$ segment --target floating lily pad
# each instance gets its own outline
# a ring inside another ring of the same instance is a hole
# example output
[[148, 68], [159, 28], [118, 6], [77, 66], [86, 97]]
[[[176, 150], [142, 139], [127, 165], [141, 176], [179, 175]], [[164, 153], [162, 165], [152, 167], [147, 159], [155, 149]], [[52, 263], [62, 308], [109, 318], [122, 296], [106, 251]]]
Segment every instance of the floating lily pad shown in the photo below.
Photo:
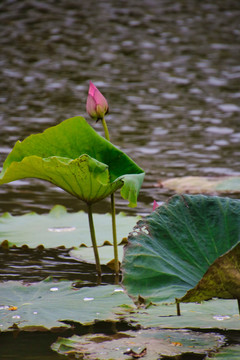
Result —
[[52, 349], [63, 355], [75, 354], [77, 356], [83, 355], [85, 359], [94, 360], [96, 359], [101, 360], [111, 359], [112, 360], [123, 360], [131, 358], [142, 358], [146, 360], [158, 360], [160, 356], [179, 356], [183, 354], [190, 356], [196, 354], [202, 354], [203, 356], [219, 348], [223, 343], [223, 336], [212, 334], [204, 334], [190, 331], [178, 330], [170, 330], [148, 329], [139, 331], [129, 331], [108, 336], [101, 334], [96, 335], [74, 336], [70, 338], [58, 338], [56, 342], [52, 345]]
[[[205, 273], [217, 258], [230, 250], [239, 243], [240, 235], [240, 201], [232, 199], [199, 195], [175, 195], [165, 204], [159, 207], [150, 215], [138, 222], [134, 232], [129, 237], [129, 241], [126, 247], [122, 265], [123, 275], [123, 283], [127, 292], [137, 300], [139, 295], [153, 301], [171, 301], [182, 296], [199, 282]], [[239, 274], [234, 285], [240, 287]], [[236, 255], [237, 269], [238, 269], [240, 259]], [[221, 291], [216, 295], [221, 297]], [[193, 300], [197, 301], [198, 297]]]
[[48, 280], [30, 285], [25, 285], [16, 281], [11, 281], [0, 284], [0, 331], [9, 331], [17, 328], [22, 331], [54, 330], [67, 329], [70, 322], [79, 323], [85, 325], [93, 324], [97, 320], [103, 320], [116, 322], [124, 320], [131, 325], [140, 325], [141, 327], [182, 328], [199, 328], [208, 329], [212, 328], [227, 329], [240, 329], [240, 318], [238, 314], [238, 309], [237, 302], [232, 300], [213, 300], [199, 304], [188, 304], [182, 303], [181, 308], [182, 316], [177, 316], [175, 304], [168, 305], [164, 304], [153, 305], [147, 308], [143, 307], [137, 308], [121, 287], [112, 285], [92, 287], [86, 287], [79, 289], [73, 288], [71, 282], [65, 281], [55, 282]]
[[127, 155], [101, 136], [81, 117], [75, 117], [64, 121], [56, 126], [50, 127], [41, 134], [31, 135], [22, 142], [18, 141], [4, 163], [2, 171], [0, 175], [0, 184], [4, 184], [16, 180], [26, 178], [39, 178], [50, 182], [65, 190], [72, 195], [90, 204], [94, 203], [106, 197], [120, 188], [122, 197], [128, 200], [131, 207], [136, 206], [137, 198], [144, 176], [143, 170], [136, 165]]
[[[92, 246], [89, 230], [88, 219], [88, 215], [82, 211], [75, 213], [68, 213], [63, 206], [57, 205], [47, 214], [41, 214], [31, 213], [20, 216], [12, 216], [7, 213], [0, 217], [0, 243], [8, 239], [8, 246], [21, 246], [27, 244], [31, 249], [41, 245], [47, 248], [52, 248], [62, 246], [69, 248], [83, 244], [86, 246]], [[94, 214], [95, 227], [97, 231], [97, 241], [99, 246], [103, 245], [105, 241], [112, 243], [112, 220], [110, 214]], [[131, 231], [136, 222], [141, 217], [125, 216], [122, 212], [116, 216], [117, 232], [119, 243]]]
[[173, 190], [178, 193], [203, 194], [225, 194], [230, 193], [228, 194], [240, 193], [240, 176], [222, 177], [207, 177], [189, 176], [179, 178], [173, 178], [158, 182], [158, 186]]
[[124, 303], [130, 304], [131, 300], [123, 293], [122, 288], [113, 285], [93, 287], [90, 288], [86, 287], [79, 289], [72, 288], [71, 283], [67, 281], [55, 282], [45, 280], [41, 282], [30, 285], [24, 285], [15, 281], [10, 281], [0, 284], [0, 331], [5, 331], [17, 326], [19, 329], [27, 331], [48, 330], [56, 328], [69, 327], [65, 323], [60, 321], [71, 320], [82, 323], [90, 323], [96, 320], [116, 320], [117, 316], [114, 313], [114, 308]]
[[212, 357], [207, 357], [206, 360], [239, 360], [240, 356], [240, 345], [232, 345], [234, 346], [230, 346], [224, 347], [225, 348], [219, 350], [219, 352], [211, 356]]
[[[80, 247], [82, 248], [76, 248], [72, 249], [69, 253], [72, 258], [82, 261], [85, 261], [89, 263], [94, 263], [95, 261], [93, 252], [92, 248]], [[113, 247], [108, 245], [106, 246], [98, 247], [98, 249], [101, 265], [106, 265], [113, 260], [114, 256], [113, 251]], [[118, 246], [118, 257], [120, 262], [122, 261], [123, 253], [123, 245], [119, 245], [121, 246]]]
[[118, 311], [119, 316], [134, 324], [141, 324], [142, 327], [153, 327], [177, 329], [185, 328], [188, 329], [194, 329], [198, 328], [207, 330], [211, 329], [234, 330], [240, 330], [240, 317], [238, 309], [238, 305], [236, 300], [226, 300], [215, 299], [200, 303], [181, 303], [181, 316], [177, 316], [175, 304], [163, 303], [154, 304], [146, 308], [144, 306], [139, 308], [123, 306]]

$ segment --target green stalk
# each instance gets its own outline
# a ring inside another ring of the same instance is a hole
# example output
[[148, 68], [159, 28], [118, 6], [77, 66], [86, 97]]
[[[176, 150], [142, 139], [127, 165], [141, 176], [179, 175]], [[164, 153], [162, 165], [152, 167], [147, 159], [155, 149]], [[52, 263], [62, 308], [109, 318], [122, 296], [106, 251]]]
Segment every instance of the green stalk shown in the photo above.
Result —
[[105, 134], [105, 138], [109, 141], [110, 141], [110, 138], [108, 129], [104, 116], [102, 119], [102, 122]]
[[91, 204], [88, 204], [88, 216], [90, 231], [93, 248], [94, 252], [96, 267], [96, 269], [98, 277], [98, 284], [102, 283], [101, 282], [101, 268], [98, 251], [97, 246], [96, 238], [95, 234], [95, 230], [93, 220], [92, 212], [92, 208]]
[[[118, 284], [119, 282], [119, 265], [118, 254], [117, 239], [116, 224], [116, 220], [115, 201], [115, 197], [113, 192], [111, 195], [111, 205], [112, 225], [113, 242], [114, 250], [114, 258], [115, 278], [115, 283]], [[105, 134], [105, 138], [109, 141], [110, 141], [110, 138], [108, 128], [104, 116], [102, 119], [102, 122]]]

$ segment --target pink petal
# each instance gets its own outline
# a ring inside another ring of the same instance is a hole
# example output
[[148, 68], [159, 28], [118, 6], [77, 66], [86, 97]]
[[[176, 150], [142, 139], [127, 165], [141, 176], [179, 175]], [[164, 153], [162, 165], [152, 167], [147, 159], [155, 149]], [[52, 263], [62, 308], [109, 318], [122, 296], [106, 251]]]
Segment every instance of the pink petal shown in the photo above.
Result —
[[96, 111], [96, 104], [92, 95], [89, 93], [87, 98], [86, 109], [86, 110], [91, 117], [95, 119], [99, 118], [98, 117]]
[[154, 199], [153, 206], [152, 212], [153, 210], [154, 212], [156, 208], [160, 206], [159, 205]]
[[106, 99], [96, 87], [95, 86], [94, 99], [95, 100], [97, 105], [101, 105], [102, 108], [108, 109], [108, 104]]
[[93, 98], [94, 96], [95, 90], [96, 88], [94, 84], [90, 81], [89, 87], [89, 91], [88, 94], [90, 94]]

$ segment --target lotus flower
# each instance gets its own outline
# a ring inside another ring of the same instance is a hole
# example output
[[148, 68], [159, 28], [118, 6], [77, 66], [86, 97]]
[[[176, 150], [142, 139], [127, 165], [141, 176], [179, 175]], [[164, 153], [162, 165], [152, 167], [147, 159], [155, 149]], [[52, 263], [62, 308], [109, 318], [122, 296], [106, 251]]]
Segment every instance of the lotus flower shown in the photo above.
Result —
[[97, 121], [103, 119], [104, 115], [108, 113], [109, 107], [106, 99], [105, 98], [93, 83], [90, 81], [88, 96], [86, 105], [86, 109], [88, 113], [93, 119]]

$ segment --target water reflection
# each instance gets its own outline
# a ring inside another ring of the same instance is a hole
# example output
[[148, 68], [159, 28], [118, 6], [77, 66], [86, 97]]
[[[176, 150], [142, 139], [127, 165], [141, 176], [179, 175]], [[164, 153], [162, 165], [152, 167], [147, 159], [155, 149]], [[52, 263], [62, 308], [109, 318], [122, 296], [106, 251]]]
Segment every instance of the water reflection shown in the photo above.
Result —
[[[150, 210], [153, 199], [163, 200], [172, 194], [164, 190], [155, 188], [154, 184], [157, 180], [175, 176], [196, 175], [225, 175], [240, 174], [239, 165], [239, 130], [240, 28], [239, 24], [240, 4], [238, 0], [233, 0], [223, 3], [212, 1], [200, 3], [183, 0], [173, 2], [169, 0], [121, 1], [105, 0], [73, 1], [65, 0], [31, 1], [3, 0], [0, 5], [1, 52], [0, 110], [0, 165], [18, 138], [23, 139], [30, 134], [40, 132], [50, 125], [54, 125], [69, 117], [85, 114], [85, 103], [90, 79], [98, 86], [109, 101], [111, 111], [108, 120], [112, 141], [131, 156], [147, 173], [137, 209], [127, 209], [124, 201], [117, 195], [117, 210], [146, 213]], [[7, 211], [18, 214], [33, 210], [43, 213], [59, 202], [74, 211], [84, 208], [83, 204], [49, 184], [35, 180], [24, 181], [0, 187], [0, 213]], [[109, 203], [107, 199], [94, 207], [97, 212], [109, 211]], [[92, 123], [96, 130], [102, 133], [100, 125]]]
[[[65, 279], [66, 280], [75, 281], [74, 286], [79, 288], [85, 286], [97, 286], [97, 280], [95, 265], [84, 262], [77, 261], [69, 256], [69, 249], [32, 249], [22, 248], [5, 250], [1, 248], [0, 251], [0, 262], [1, 268], [0, 281], [13, 280], [20, 280], [29, 283], [43, 280], [50, 276], [55, 280]], [[111, 270], [106, 266], [102, 264], [102, 284], [114, 284], [114, 276]], [[57, 291], [58, 287], [53, 287], [51, 291]]]

